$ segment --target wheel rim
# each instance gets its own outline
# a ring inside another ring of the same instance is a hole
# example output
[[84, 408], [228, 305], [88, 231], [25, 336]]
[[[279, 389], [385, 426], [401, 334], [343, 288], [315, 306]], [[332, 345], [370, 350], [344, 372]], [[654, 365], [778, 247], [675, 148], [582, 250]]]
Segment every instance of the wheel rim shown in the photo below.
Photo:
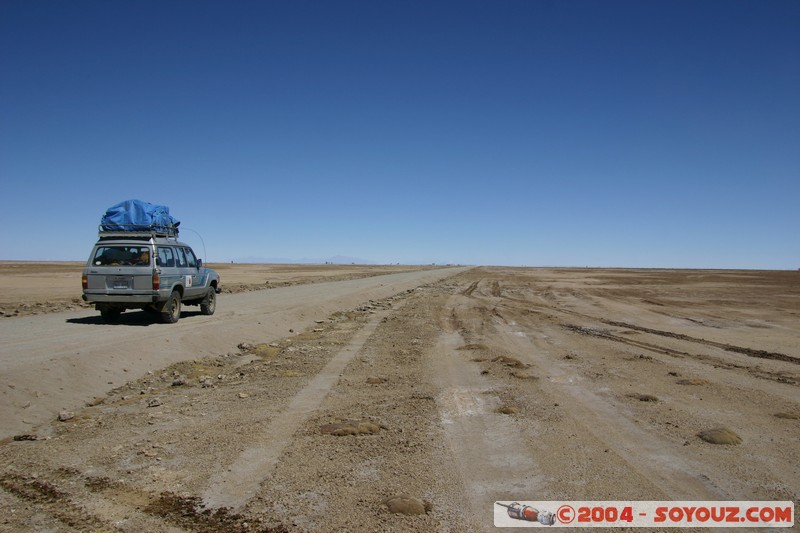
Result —
[[176, 299], [172, 300], [171, 314], [173, 319], [175, 319], [179, 318], [180, 314], [180, 301]]

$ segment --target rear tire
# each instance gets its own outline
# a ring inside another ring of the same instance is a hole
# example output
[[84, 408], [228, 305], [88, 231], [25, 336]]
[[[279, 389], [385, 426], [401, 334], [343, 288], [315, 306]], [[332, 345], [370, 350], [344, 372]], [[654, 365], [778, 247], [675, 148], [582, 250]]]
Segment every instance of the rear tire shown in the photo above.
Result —
[[103, 309], [100, 311], [101, 315], [105, 322], [110, 323], [117, 323], [121, 313], [121, 310], [118, 309], [109, 308], [107, 309]]
[[165, 303], [161, 311], [161, 318], [164, 323], [175, 323], [179, 320], [181, 312], [181, 297], [179, 291], [173, 291], [169, 298]]
[[206, 295], [206, 296], [200, 304], [201, 314], [206, 315], [213, 315], [215, 311], [216, 305], [216, 292], [214, 287], [210, 287]]

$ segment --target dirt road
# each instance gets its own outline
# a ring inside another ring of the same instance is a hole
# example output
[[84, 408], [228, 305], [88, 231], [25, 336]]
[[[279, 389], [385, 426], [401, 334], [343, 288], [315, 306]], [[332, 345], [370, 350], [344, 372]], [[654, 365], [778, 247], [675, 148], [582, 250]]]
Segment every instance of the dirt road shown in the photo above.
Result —
[[[221, 299], [215, 317], [186, 316], [175, 326], [146, 323], [132, 314], [118, 326], [99, 325], [89, 313], [6, 319], [1, 375], [23, 371], [9, 362], [11, 353], [38, 353], [28, 364], [44, 376], [59, 361], [77, 362], [89, 345], [99, 372], [82, 367], [55, 388], [100, 386], [83, 397], [98, 397], [56, 422], [18, 427], [0, 448], [0, 524], [9, 530], [185, 531], [491, 531], [495, 500], [799, 500], [800, 491], [800, 285], [795, 272], [572, 270], [478, 268], [432, 271], [246, 293]], [[724, 427], [738, 436], [738, 444], [711, 444], [697, 436], [706, 429]], [[111, 348], [138, 340], [144, 332], [153, 337], [152, 345], [126, 358]], [[60, 398], [52, 383], [42, 384], [39, 398]], [[399, 501], [420, 515], [390, 513]], [[3, 382], [3, 409], [16, 391]]]
[[159, 324], [143, 312], [126, 312], [118, 325], [105, 325], [95, 310], [89, 310], [0, 320], [0, 336], [4, 340], [0, 349], [0, 389], [3, 401], [0, 407], [0, 438], [7, 437], [50, 419], [62, 409], [71, 410], [148, 371], [155, 371], [178, 361], [235, 352], [240, 342], [269, 342], [289, 335], [290, 330], [301, 331], [333, 312], [358, 306], [372, 299], [380, 299], [450, 275], [453, 271], [436, 270], [404, 273], [339, 282], [310, 284], [253, 292], [226, 295], [220, 298], [217, 313], [212, 317], [201, 316], [197, 307], [185, 307], [182, 320], [176, 325]]

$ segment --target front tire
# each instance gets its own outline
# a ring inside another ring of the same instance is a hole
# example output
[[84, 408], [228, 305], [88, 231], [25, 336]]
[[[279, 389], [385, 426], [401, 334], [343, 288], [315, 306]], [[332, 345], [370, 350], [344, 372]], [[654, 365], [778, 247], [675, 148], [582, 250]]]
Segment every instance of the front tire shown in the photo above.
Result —
[[164, 323], [176, 323], [180, 317], [181, 311], [181, 297], [179, 292], [174, 291], [164, 305], [161, 312], [161, 318]]
[[210, 287], [206, 295], [206, 296], [200, 304], [201, 314], [206, 315], [213, 315], [215, 311], [216, 305], [216, 292], [214, 287]]

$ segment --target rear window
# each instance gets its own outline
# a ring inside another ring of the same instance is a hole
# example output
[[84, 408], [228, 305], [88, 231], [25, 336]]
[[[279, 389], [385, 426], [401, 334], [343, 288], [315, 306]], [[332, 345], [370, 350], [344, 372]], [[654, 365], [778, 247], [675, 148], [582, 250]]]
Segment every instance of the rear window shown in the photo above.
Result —
[[119, 265], [134, 266], [150, 266], [150, 249], [146, 246], [100, 246], [96, 250], [91, 263], [96, 266], [115, 266]]

